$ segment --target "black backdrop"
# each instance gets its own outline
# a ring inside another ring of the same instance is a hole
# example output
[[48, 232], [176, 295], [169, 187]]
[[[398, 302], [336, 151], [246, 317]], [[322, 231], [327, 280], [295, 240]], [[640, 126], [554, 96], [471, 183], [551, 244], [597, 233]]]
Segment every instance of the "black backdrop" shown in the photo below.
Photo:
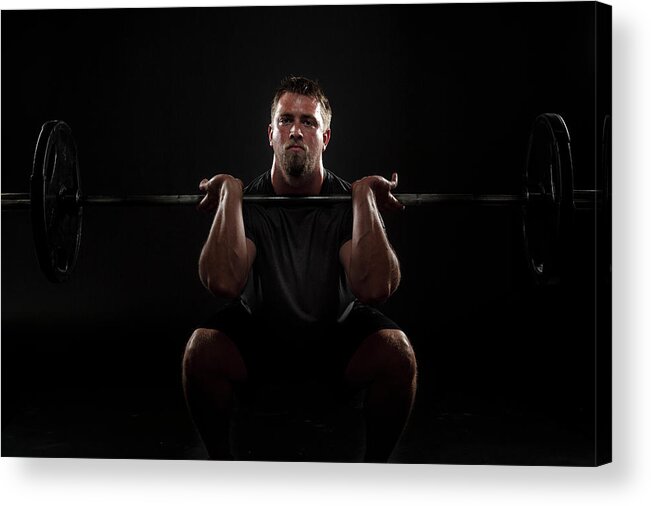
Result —
[[[226, 171], [247, 182], [271, 165], [271, 152], [266, 139], [270, 101], [280, 78], [291, 73], [319, 79], [333, 105], [332, 138], [324, 165], [350, 181], [367, 174], [399, 172], [399, 192], [520, 192], [530, 125], [543, 112], [560, 112], [570, 128], [577, 188], [601, 188], [604, 176], [600, 161], [601, 124], [610, 107], [609, 39], [599, 48], [597, 27], [610, 34], [610, 16], [588, 3], [34, 11], [2, 12], [2, 192], [28, 192], [33, 149], [42, 122], [59, 118], [70, 124], [78, 145], [85, 194], [196, 193], [199, 180]], [[403, 461], [589, 464], [599, 460], [595, 448], [595, 377], [608, 380], [609, 299], [598, 314], [596, 273], [608, 260], [609, 244], [597, 255], [599, 215], [591, 211], [578, 212], [561, 285], [532, 288], [523, 257], [518, 209], [445, 207], [409, 210], [385, 218], [389, 234], [403, 265], [403, 284], [383, 309], [404, 327], [417, 349], [421, 381], [415, 413], [400, 452]], [[2, 409], [4, 454], [194, 458], [181, 444], [168, 443], [164, 450], [146, 438], [137, 449], [116, 450], [116, 442], [100, 429], [73, 444], [75, 431], [92, 433], [93, 424], [125, 409], [125, 392], [169, 388], [180, 411], [178, 388], [181, 352], [189, 333], [216, 305], [198, 281], [195, 264], [211, 220], [189, 208], [90, 208], [85, 210], [83, 240], [76, 274], [66, 285], [50, 285], [39, 272], [34, 253], [28, 212], [2, 212]], [[600, 324], [604, 332], [605, 376], [596, 376], [595, 342]], [[29, 409], [46, 410], [44, 426], [27, 430]], [[66, 445], [48, 446], [47, 429], [67, 431]], [[88, 407], [71, 423], [60, 411], [71, 411], [70, 402]], [[132, 434], [151, 434], [151, 425], [120, 426]], [[192, 432], [183, 419], [176, 429]]]

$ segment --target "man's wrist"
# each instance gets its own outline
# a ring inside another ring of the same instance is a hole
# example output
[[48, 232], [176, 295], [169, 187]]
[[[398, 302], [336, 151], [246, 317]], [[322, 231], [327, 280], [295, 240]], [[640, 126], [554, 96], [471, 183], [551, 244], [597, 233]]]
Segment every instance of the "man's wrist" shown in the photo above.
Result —
[[370, 185], [362, 182], [355, 182], [352, 186], [352, 194], [353, 198], [367, 198], [372, 195], [374, 196], [374, 192]]
[[220, 194], [221, 198], [230, 197], [242, 197], [243, 193], [243, 184], [239, 179], [235, 178], [229, 178], [224, 181], [221, 186]]

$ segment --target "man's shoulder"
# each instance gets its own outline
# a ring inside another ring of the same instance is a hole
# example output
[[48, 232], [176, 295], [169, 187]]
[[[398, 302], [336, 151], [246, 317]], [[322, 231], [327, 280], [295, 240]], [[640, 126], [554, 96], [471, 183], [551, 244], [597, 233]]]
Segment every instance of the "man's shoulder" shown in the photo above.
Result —
[[270, 194], [274, 194], [273, 187], [271, 183], [271, 178], [270, 169], [258, 176], [249, 183], [244, 189], [245, 194], [263, 195]]
[[325, 168], [325, 177], [321, 193], [322, 195], [326, 195], [331, 194], [331, 195], [342, 194], [350, 194], [352, 185], [347, 181], [330, 171]]

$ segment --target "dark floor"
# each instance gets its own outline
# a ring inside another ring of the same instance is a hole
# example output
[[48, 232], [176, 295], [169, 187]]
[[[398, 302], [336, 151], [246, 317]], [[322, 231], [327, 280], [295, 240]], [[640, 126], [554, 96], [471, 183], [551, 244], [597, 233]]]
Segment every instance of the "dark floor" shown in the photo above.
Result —
[[[15, 407], [14, 414], [2, 427], [2, 456], [96, 458], [167, 459], [206, 459], [207, 455], [186, 411], [181, 391], [173, 388], [104, 389], [93, 391], [80, 388], [25, 394]], [[592, 442], [576, 428], [565, 427], [551, 416], [546, 417], [504, 408], [501, 412], [481, 401], [466, 399], [458, 404], [465, 409], [456, 409], [447, 403], [429, 404], [420, 397], [403, 440], [394, 453], [392, 462], [418, 463], [536, 465], [591, 465]], [[299, 407], [298, 402], [272, 405], [273, 392], [240, 409], [232, 434], [233, 448], [238, 460], [353, 462], [360, 461], [363, 454], [363, 424], [358, 406], [328, 404], [327, 410], [317, 406]]]

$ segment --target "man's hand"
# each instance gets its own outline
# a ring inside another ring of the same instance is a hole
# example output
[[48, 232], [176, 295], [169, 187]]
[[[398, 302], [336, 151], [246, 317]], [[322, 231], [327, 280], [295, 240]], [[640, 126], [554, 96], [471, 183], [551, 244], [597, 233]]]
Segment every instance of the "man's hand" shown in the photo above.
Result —
[[208, 212], [214, 210], [218, 207], [221, 200], [225, 192], [235, 192], [241, 196], [244, 186], [241, 180], [228, 174], [217, 174], [209, 180], [204, 178], [199, 185], [200, 191], [206, 193], [205, 197], [201, 201], [196, 208], [201, 211]]
[[398, 186], [398, 175], [394, 172], [390, 181], [381, 176], [374, 175], [365, 177], [356, 181], [352, 185], [352, 189], [353, 197], [361, 192], [367, 192], [370, 190], [374, 195], [377, 206], [380, 211], [390, 211], [403, 210], [405, 206], [398, 201], [391, 192]]

